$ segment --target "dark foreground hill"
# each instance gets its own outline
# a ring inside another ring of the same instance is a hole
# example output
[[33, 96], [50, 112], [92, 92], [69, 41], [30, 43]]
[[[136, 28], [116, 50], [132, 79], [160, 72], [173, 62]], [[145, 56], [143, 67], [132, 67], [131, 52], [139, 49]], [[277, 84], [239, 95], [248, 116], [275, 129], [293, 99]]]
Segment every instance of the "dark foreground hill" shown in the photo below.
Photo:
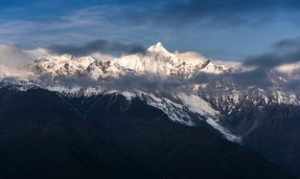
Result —
[[201, 127], [193, 128], [172, 122], [162, 111], [150, 106], [138, 99], [129, 102], [122, 96], [115, 95], [95, 96], [87, 98], [74, 98], [39, 89], [34, 89], [24, 92], [2, 87], [0, 94], [0, 178], [8, 179], [13, 178], [47, 179], [58, 178], [178, 178], [197, 178], [212, 179], [216, 178], [241, 179], [282, 179], [291, 178], [284, 172], [255, 153], [249, 151], [237, 144], [230, 143], [224, 139], [214, 130], [204, 123]]

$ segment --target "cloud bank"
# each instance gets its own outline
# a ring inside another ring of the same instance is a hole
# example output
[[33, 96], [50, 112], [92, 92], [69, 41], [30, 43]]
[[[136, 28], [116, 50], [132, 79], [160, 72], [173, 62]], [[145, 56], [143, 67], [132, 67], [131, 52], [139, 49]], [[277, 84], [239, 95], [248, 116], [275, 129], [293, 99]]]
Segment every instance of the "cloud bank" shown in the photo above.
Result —
[[274, 44], [273, 47], [274, 47], [272, 51], [261, 55], [254, 56], [247, 58], [244, 64], [247, 65], [252, 65], [260, 67], [258, 68], [270, 69], [278, 66], [284, 64], [299, 62], [300, 60], [300, 38], [295, 38], [291, 39], [284, 39]]
[[54, 45], [49, 47], [48, 49], [53, 52], [55, 53], [62, 54], [70, 54], [76, 56], [86, 56], [95, 53], [100, 53], [116, 55], [126, 54], [139, 53], [144, 53], [146, 49], [141, 45], [135, 44], [126, 44], [118, 42], [113, 42], [101, 39], [99, 40], [92, 41], [80, 46], [68, 45]]

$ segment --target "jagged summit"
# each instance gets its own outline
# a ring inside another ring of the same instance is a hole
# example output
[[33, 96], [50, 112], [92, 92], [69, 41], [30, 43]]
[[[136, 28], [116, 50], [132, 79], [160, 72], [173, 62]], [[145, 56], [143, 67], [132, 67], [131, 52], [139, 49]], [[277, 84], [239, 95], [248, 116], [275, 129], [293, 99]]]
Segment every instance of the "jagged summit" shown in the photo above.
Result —
[[174, 56], [174, 54], [170, 53], [163, 45], [161, 42], [159, 42], [151, 46], [146, 50], [151, 53], [155, 53], [171, 57], [172, 56]]
[[[150, 47], [149, 47], [146, 54], [138, 54], [124, 55], [120, 57], [110, 58], [101, 55], [95, 56], [90, 56], [76, 57], [67, 54], [61, 55], [46, 53], [40, 50], [36, 51], [32, 51], [33, 56], [36, 58], [35, 63], [31, 64], [31, 67], [36, 74], [50, 75], [52, 77], [70, 77], [87, 76], [94, 80], [112, 79], [129, 74], [142, 75], [152, 75], [164, 78], [168, 77], [184, 79], [189, 79], [201, 72], [206, 73], [219, 74], [228, 72], [231, 67], [224, 65], [216, 65], [212, 63], [206, 58], [191, 52], [185, 53], [175, 53], [169, 52], [160, 42]], [[37, 57], [39, 53], [42, 56]]]

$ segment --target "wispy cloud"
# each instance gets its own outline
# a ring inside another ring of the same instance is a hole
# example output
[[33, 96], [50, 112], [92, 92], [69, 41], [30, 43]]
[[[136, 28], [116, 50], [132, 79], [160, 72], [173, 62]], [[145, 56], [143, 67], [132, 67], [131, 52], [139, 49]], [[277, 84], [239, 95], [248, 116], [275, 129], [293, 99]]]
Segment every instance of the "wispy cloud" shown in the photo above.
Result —
[[284, 39], [280, 41], [275, 43], [273, 46], [274, 47], [272, 51], [270, 52], [255, 56], [252, 56], [246, 59], [245, 64], [246, 65], [252, 65], [260, 67], [258, 68], [271, 69], [280, 65], [285, 64], [299, 62], [300, 60], [300, 38], [296, 38], [290, 39], [291, 38], [287, 39]]
[[[254, 53], [259, 49], [265, 49], [270, 43], [283, 37], [285, 33], [275, 29], [283, 25], [278, 23], [275, 27], [265, 25], [272, 23], [274, 19], [282, 18], [282, 14], [287, 17], [292, 13], [296, 14], [300, 6], [298, 1], [290, 0], [256, 0], [252, 1], [244, 0], [226, 0], [222, 1], [204, 0], [189, 0], [143, 1], [129, 0], [123, 1], [117, 0], [95, 1], [87, 1], [79, 0], [73, 3], [55, 0], [53, 1], [34, 1], [34, 3], [24, 3], [16, 1], [18, 5], [1, 9], [0, 20], [0, 43], [16, 44], [27, 48], [40, 46], [45, 47], [55, 44], [61, 45], [72, 44], [76, 46], [80, 46], [96, 39], [105, 39], [109, 41], [117, 41], [121, 42], [142, 44], [147, 46], [157, 41], [163, 41], [170, 47], [175, 50], [186, 50], [190, 49], [199, 51], [203, 51], [205, 55], [228, 58], [245, 56], [249, 54]], [[293, 35], [298, 32], [297, 28], [290, 26], [286, 28]], [[251, 26], [254, 23], [259, 23], [259, 25]], [[260, 43], [256, 41], [263, 38]], [[245, 28], [245, 24], [250, 26]], [[251, 46], [246, 44], [254, 44]], [[244, 47], [240, 48], [242, 44]]]
[[[228, 23], [231, 25], [255, 21], [259, 21], [267, 17], [273, 17], [277, 15], [281, 12], [285, 12], [299, 10], [300, 6], [299, 1], [291, 0], [225, 0], [221, 1], [203, 0], [188, 0], [186, 1], [175, 1], [172, 3], [166, 4], [162, 13], [166, 16], [177, 21], [184, 21], [207, 20], [212, 21], [218, 23]], [[176, 12], [176, 15], [173, 13]]]
[[[141, 36], [148, 35], [144, 32], [140, 32], [148, 28], [143, 24], [129, 24], [127, 20], [123, 19], [126, 8], [120, 9], [119, 7], [103, 5], [104, 6], [97, 6], [80, 9], [48, 21], [34, 20], [11, 20], [7, 21], [3, 20], [0, 24], [0, 43], [15, 42], [19, 44], [25, 44], [29, 46], [35, 46], [39, 45], [46, 46], [53, 44], [69, 44], [71, 43], [76, 45], [88, 42], [89, 41], [95, 40], [95, 38], [103, 38], [111, 40], [125, 40], [130, 43], [134, 38], [129, 37], [134, 36], [138, 39], [140, 34], [142, 40], [148, 38]], [[129, 12], [132, 7], [127, 7]]]

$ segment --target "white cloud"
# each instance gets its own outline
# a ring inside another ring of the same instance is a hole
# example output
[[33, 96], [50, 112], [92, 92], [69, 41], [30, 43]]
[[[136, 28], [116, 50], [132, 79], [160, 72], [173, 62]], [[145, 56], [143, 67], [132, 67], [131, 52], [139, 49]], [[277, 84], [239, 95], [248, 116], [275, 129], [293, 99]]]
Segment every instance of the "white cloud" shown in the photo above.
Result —
[[25, 65], [31, 63], [33, 59], [23, 51], [12, 45], [0, 45], [0, 64], [3, 65], [10, 67], [17, 67], [17, 68]]

